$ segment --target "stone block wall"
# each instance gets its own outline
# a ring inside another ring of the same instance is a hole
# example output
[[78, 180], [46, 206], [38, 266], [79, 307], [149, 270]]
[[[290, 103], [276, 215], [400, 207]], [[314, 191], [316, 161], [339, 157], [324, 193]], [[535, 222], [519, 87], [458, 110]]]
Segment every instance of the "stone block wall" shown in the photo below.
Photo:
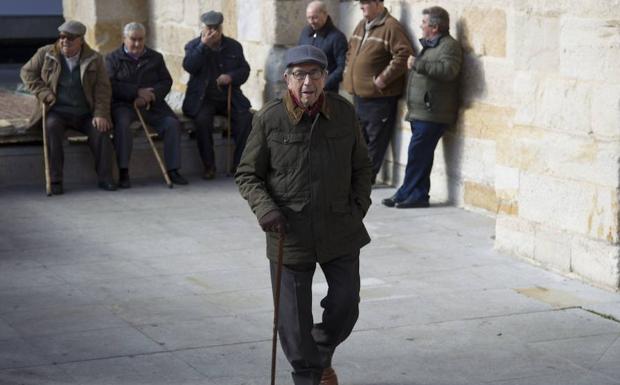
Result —
[[[457, 124], [449, 129], [437, 148], [432, 180], [431, 201], [444, 202], [497, 216], [496, 248], [567, 274], [575, 274], [600, 286], [620, 288], [620, 64], [620, 0], [562, 0], [541, 2], [536, 0], [485, 0], [474, 2], [467, 0], [385, 0], [385, 5], [406, 27], [417, 48], [422, 9], [439, 4], [451, 13], [451, 32], [461, 43], [465, 52], [461, 92], [462, 106]], [[199, 14], [214, 8], [225, 14], [224, 33], [241, 41], [252, 72], [243, 90], [256, 108], [282, 91], [283, 56], [286, 48], [295, 43], [305, 22], [305, 7], [309, 0], [132, 0], [126, 1], [64, 0], [65, 14], [83, 20], [90, 29], [86, 39], [104, 51], [116, 47], [120, 39], [120, 25], [134, 19], [146, 21], [149, 29], [148, 44], [164, 54], [175, 83], [169, 99], [174, 107], [180, 107], [188, 76], [182, 69], [183, 45], [199, 33]], [[383, 180], [398, 185], [403, 173], [410, 136], [409, 124], [403, 120], [404, 105], [401, 101], [400, 117], [382, 173]], [[357, 2], [347, 0], [327, 0], [327, 4], [335, 23], [349, 36], [362, 15]]]

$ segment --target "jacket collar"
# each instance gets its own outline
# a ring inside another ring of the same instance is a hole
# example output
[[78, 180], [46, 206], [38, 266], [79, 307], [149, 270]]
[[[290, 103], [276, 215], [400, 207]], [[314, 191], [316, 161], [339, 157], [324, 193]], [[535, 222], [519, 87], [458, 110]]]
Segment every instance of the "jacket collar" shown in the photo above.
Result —
[[423, 38], [419, 39], [420, 43], [421, 44], [423, 48], [435, 48], [439, 43], [443, 36], [444, 35], [440, 34], [436, 36], [429, 40]]
[[[95, 51], [90, 48], [88, 44], [84, 42], [81, 48], [79, 63], [81, 65], [91, 62], [95, 57]], [[63, 57], [57, 42], [51, 46], [53, 47], [46, 54], [46, 56], [58, 61]]]
[[387, 9], [388, 8], [385, 8], [382, 14], [378, 16], [374, 19], [372, 21], [368, 22], [365, 23], [366, 30], [369, 30], [375, 28], [384, 24], [387, 19], [390, 15]]
[[[284, 93], [283, 99], [286, 110], [290, 120], [292, 124], [297, 125], [300, 121], [306, 111], [303, 107], [299, 106], [294, 100], [288, 89]], [[327, 98], [324, 91], [323, 95], [321, 108], [319, 109], [319, 113], [323, 115], [325, 118], [330, 119], [330, 114], [329, 109], [327, 103]]]
[[119, 54], [118, 56], [120, 60], [124, 60], [136, 62], [136, 61], [140, 61], [148, 58], [151, 54], [151, 51], [146, 45], [144, 51], [140, 57], [136, 59], [127, 53], [124, 44], [121, 44], [120, 48], [117, 50]]
[[308, 36], [311, 36], [315, 34], [315, 33], [320, 36], [324, 38], [334, 27], [334, 25], [331, 19], [331, 16], [328, 15], [326, 22], [319, 30], [315, 31], [313, 30], [311, 26], [307, 25], [307, 32]]

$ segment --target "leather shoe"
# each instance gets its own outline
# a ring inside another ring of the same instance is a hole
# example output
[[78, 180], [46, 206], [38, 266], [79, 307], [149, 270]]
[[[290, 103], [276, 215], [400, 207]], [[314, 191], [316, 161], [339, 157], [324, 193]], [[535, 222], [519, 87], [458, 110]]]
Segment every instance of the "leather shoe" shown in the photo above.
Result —
[[321, 377], [320, 384], [321, 385], [338, 385], [338, 380], [335, 372], [333, 368], [329, 367], [324, 369]]
[[187, 185], [188, 181], [176, 170], [168, 170], [168, 175], [172, 183], [179, 185]]
[[394, 207], [397, 203], [398, 202], [395, 197], [396, 197], [395, 194], [394, 196], [387, 198], [383, 199], [381, 202], [384, 206], [389, 207]]
[[395, 203], [395, 207], [398, 208], [404, 209], [409, 208], [428, 208], [429, 206], [429, 202], [427, 201], [412, 201], [406, 200], [404, 201]]
[[215, 178], [215, 169], [211, 167], [207, 168], [206, 168], [203, 174], [203, 179], [207, 180], [211, 180]]
[[103, 181], [98, 183], [98, 187], [103, 190], [110, 191], [115, 191], [117, 188], [116, 184], [115, 184], [111, 182], [103, 182]]
[[131, 184], [130, 179], [128, 174], [122, 174], [119, 176], [119, 180], [118, 187], [121, 188], [125, 189], [131, 187]]
[[54, 182], [56, 183], [51, 183], [51, 193], [54, 195], [62, 195], [64, 191], [62, 182]]

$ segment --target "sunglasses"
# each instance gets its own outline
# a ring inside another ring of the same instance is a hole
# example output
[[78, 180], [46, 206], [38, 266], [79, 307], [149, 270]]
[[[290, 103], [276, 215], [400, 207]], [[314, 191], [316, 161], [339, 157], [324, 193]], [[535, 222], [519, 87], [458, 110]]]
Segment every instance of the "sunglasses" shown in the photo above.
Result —
[[73, 41], [79, 37], [78, 35], [66, 34], [60, 34], [59, 36], [59, 40], [64, 40]]

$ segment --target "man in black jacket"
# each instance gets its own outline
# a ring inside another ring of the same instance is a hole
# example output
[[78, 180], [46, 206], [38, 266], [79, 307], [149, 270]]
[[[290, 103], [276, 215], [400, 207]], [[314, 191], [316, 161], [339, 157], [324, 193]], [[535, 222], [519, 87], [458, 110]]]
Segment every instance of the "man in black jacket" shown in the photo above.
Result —
[[203, 179], [211, 179], [215, 177], [215, 164], [213, 144], [213, 119], [215, 114], [227, 114], [227, 88], [231, 85], [231, 116], [232, 134], [235, 139], [235, 148], [232, 169], [227, 171], [234, 172], [238, 164], [248, 135], [251, 128], [252, 115], [250, 111], [250, 102], [243, 94], [240, 87], [249, 77], [250, 68], [244, 57], [242, 46], [237, 41], [222, 34], [223, 15], [215, 11], [209, 11], [200, 17], [203, 27], [200, 36], [187, 43], [185, 47], [185, 57], [183, 61], [183, 67], [190, 75], [182, 112], [194, 121], [199, 152], [204, 165]]
[[339, 88], [339, 84], [342, 80], [345, 66], [348, 43], [344, 34], [334, 25], [325, 5], [323, 1], [313, 1], [306, 7], [306, 17], [308, 24], [302, 31], [298, 41], [298, 45], [312, 45], [321, 49], [327, 57], [328, 63], [327, 69], [328, 74], [324, 90], [329, 91], [338, 92]]
[[145, 46], [145, 27], [139, 23], [132, 22], [126, 25], [123, 30], [123, 43], [121, 47], [107, 55], [105, 60], [113, 91], [112, 102], [112, 113], [114, 125], [114, 142], [119, 170], [119, 187], [127, 188], [131, 186], [129, 175], [129, 163], [133, 141], [133, 132], [129, 127], [132, 122], [138, 120], [133, 105], [136, 104], [140, 108], [145, 121], [157, 131], [164, 141], [164, 158], [169, 177], [173, 183], [183, 185], [188, 183], [186, 179], [179, 174], [178, 170], [181, 166], [180, 153], [180, 123], [175, 114], [164, 99], [170, 90], [172, 83], [172, 79], [166, 67], [161, 54]]

